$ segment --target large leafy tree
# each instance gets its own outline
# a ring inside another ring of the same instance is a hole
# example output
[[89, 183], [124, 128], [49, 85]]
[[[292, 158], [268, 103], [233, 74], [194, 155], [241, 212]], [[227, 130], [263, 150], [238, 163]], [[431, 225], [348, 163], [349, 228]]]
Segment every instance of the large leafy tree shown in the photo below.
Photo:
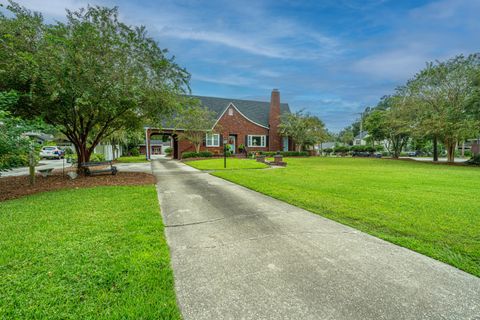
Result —
[[477, 54], [466, 57], [461, 55], [444, 62], [430, 63], [407, 84], [416, 100], [414, 113], [416, 114], [415, 123], [416, 133], [422, 136], [429, 136], [440, 139], [444, 142], [447, 152], [448, 161], [453, 163], [456, 146], [459, 142], [474, 135], [478, 128], [478, 122], [468, 109], [468, 98], [472, 95], [474, 72], [480, 63], [480, 58]]
[[32, 86], [38, 74], [36, 56], [38, 48], [45, 26], [43, 22], [42, 16], [38, 13], [31, 12], [15, 3], [10, 1], [10, 5], [7, 7], [14, 15], [13, 19], [0, 11], [0, 92], [14, 94], [15, 96], [15, 102], [7, 106], [17, 112], [14, 108], [20, 106], [25, 110], [32, 109]]
[[[36, 34], [23, 43], [32, 43], [18, 58], [20, 62], [16, 64], [26, 76], [27, 81], [18, 81], [26, 86], [22, 89], [29, 98], [27, 102], [17, 104], [13, 111], [17, 114], [31, 117], [40, 116], [47, 122], [57, 126], [74, 145], [78, 155], [79, 163], [88, 161], [98, 143], [120, 129], [135, 129], [147, 122], [157, 122], [163, 115], [178, 107], [178, 96], [188, 90], [189, 74], [168, 57], [166, 50], [162, 50], [154, 40], [148, 37], [144, 28], [128, 26], [119, 20], [117, 8], [89, 7], [73, 12], [68, 10], [66, 22], [46, 26], [42, 21], [40, 15], [32, 13], [12, 3], [9, 8], [13, 14], [13, 18], [2, 17], [2, 24], [25, 24], [25, 29]], [[16, 43], [15, 34], [6, 33], [1, 36], [12, 43], [1, 55], [16, 55], [21, 45]]]
[[[473, 71], [472, 76], [472, 90], [467, 100], [467, 108], [466, 108], [468, 112], [475, 120], [480, 121], [480, 66], [477, 66], [476, 70]], [[477, 134], [480, 134], [480, 125], [477, 129]]]
[[395, 95], [384, 97], [379, 104], [381, 107], [374, 109], [368, 116], [365, 121], [365, 127], [374, 140], [388, 140], [386, 146], [393, 158], [399, 158], [401, 152], [408, 142], [411, 134], [411, 125], [410, 127], [411, 115], [408, 109], [410, 101], [406, 95], [405, 88], [399, 88]]
[[325, 141], [328, 136], [323, 122], [316, 116], [305, 114], [301, 111], [294, 113], [286, 113], [281, 116], [281, 122], [279, 126], [279, 133], [283, 136], [288, 136], [294, 141], [297, 151], [301, 151], [304, 146], [317, 144]]
[[355, 137], [354, 132], [351, 126], [348, 126], [339, 132], [337, 139], [338, 141], [344, 145], [348, 145], [353, 143], [354, 137]]
[[213, 128], [216, 121], [216, 113], [199, 105], [197, 100], [187, 99], [184, 104], [186, 107], [181, 109], [176, 113], [173, 121], [174, 127], [177, 131], [178, 136], [182, 139], [189, 141], [193, 144], [197, 153], [200, 152], [200, 148], [205, 138], [207, 133], [212, 133], [214, 129], [219, 132], [220, 127]]

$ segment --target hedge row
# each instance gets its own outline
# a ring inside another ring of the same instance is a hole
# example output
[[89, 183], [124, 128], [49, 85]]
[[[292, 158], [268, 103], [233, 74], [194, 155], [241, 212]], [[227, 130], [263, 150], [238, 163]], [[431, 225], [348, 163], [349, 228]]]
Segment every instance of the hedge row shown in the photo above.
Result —
[[202, 151], [204, 152], [183, 152], [182, 155], [182, 159], [191, 158], [197, 158], [212, 157], [213, 154], [212, 153], [207, 151]]
[[328, 153], [326, 154], [333, 153], [338, 153], [357, 152], [368, 152], [372, 153], [383, 150], [383, 146], [372, 147], [374, 146], [337, 146], [334, 148], [329, 148], [323, 149], [323, 152]]
[[279, 154], [286, 157], [305, 156], [309, 156], [309, 153], [305, 151], [297, 152], [299, 151], [282, 151], [278, 152], [270, 151], [260, 151], [256, 152], [250, 152], [249, 155], [250, 156], [257, 154], [264, 155], [270, 157]]

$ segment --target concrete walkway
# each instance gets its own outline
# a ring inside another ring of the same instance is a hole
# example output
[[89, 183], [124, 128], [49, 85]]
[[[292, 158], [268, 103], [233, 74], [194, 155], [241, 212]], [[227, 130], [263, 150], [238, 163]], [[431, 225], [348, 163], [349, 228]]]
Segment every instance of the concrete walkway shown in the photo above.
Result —
[[185, 320], [216, 319], [452, 319], [480, 319], [480, 279], [450, 266], [368, 235], [306, 211], [196, 170], [177, 162], [162, 159], [151, 163], [158, 182], [158, 189], [167, 237], [171, 252], [178, 301]]

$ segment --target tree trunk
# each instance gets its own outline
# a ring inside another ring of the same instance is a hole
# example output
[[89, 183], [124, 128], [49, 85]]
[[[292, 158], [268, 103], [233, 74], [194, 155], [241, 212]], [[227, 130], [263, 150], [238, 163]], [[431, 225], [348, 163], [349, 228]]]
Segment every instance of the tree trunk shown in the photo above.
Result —
[[452, 163], [454, 162], [455, 156], [456, 142], [448, 141], [446, 141], [445, 144], [447, 151], [447, 162]]
[[201, 143], [195, 143], [195, 148], [197, 154], [198, 152], [199, 154], [200, 150]]
[[82, 167], [81, 166], [82, 163], [91, 161], [90, 160], [91, 154], [93, 149], [92, 147], [88, 148], [87, 149], [87, 145], [86, 141], [82, 141], [78, 146], [76, 144], [75, 146], [77, 153], [78, 160], [77, 165], [77, 172], [80, 173], [84, 173], [84, 171]]
[[438, 161], [438, 138], [435, 136], [433, 139], [433, 161], [436, 162]]
[[392, 140], [391, 138], [391, 144], [393, 151], [392, 156], [394, 159], [398, 159], [400, 155], [401, 149], [401, 143], [400, 138], [396, 137], [395, 136]]
[[297, 152], [301, 152], [302, 146], [301, 144], [297, 144], [296, 147], [297, 151], [296, 149]]
[[31, 186], [35, 185], [35, 179], [36, 181], [35, 172], [35, 157], [33, 151], [34, 150], [30, 150], [29, 155], [29, 181]]

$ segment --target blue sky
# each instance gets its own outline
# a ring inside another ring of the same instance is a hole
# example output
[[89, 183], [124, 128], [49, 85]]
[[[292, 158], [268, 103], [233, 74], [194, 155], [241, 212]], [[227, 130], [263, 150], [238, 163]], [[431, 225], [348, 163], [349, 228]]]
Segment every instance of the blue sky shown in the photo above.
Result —
[[383, 95], [391, 93], [395, 87], [402, 84], [429, 61], [448, 58], [460, 53], [467, 54], [480, 51], [480, 0], [442, 0], [438, 1], [382, 0], [349, 1], [345, 0], [304, 1], [282, 0], [251, 1], [247, 0], [215, 1], [175, 0], [160, 1], [148, 0], [129, 1], [121, 0], [51, 0], [47, 1], [19, 0], [23, 6], [42, 12], [47, 19], [62, 19], [65, 8], [78, 8], [88, 3], [110, 6], [119, 5], [122, 18], [127, 23], [146, 26], [151, 36], [157, 40], [162, 48], [168, 48], [176, 57], [178, 63], [186, 68], [192, 75], [191, 87], [193, 94], [224, 97], [268, 100], [272, 88], [280, 88], [282, 102], [288, 102], [293, 110], [303, 109], [322, 118], [331, 130], [338, 131], [353, 121], [364, 107], [374, 105]]

